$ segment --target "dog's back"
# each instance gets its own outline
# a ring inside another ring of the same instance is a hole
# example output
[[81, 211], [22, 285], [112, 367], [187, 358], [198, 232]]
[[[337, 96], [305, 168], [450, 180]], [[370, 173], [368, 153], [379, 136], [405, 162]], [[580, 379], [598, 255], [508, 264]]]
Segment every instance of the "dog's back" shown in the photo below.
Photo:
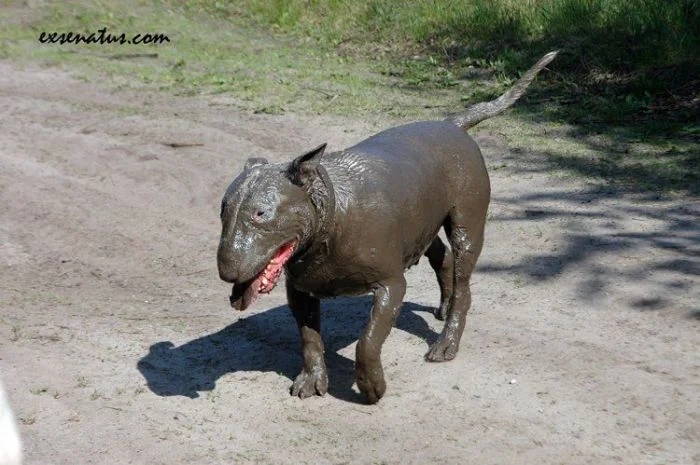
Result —
[[[340, 228], [341, 237], [337, 237], [338, 243], [349, 246], [358, 242], [387, 244], [385, 250], [397, 252], [395, 257], [384, 255], [383, 260], [400, 259], [404, 268], [411, 264], [423, 254], [453, 207], [458, 206], [471, 210], [476, 217], [485, 216], [490, 196], [489, 178], [478, 146], [466, 133], [449, 121], [427, 121], [408, 124], [383, 131], [342, 152], [327, 155], [323, 162], [338, 192], [338, 222], [342, 221], [348, 228]], [[349, 209], [347, 199], [353, 199]], [[367, 239], [376, 237], [377, 241]]]

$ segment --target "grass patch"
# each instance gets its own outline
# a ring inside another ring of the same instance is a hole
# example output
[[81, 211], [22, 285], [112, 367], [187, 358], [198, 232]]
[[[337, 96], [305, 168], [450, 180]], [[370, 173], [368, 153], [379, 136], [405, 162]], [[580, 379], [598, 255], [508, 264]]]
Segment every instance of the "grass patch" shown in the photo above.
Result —
[[[700, 158], [698, 154], [698, 143], [691, 140], [679, 139], [644, 139], [636, 137], [625, 128], [620, 128], [597, 132], [591, 129], [573, 125], [549, 122], [535, 122], [518, 119], [508, 125], [508, 145], [525, 160], [532, 160], [538, 168], [561, 172], [566, 176], [580, 177], [604, 181], [606, 186], [617, 191], [654, 192], [659, 194], [671, 192], [700, 196]], [[486, 129], [497, 121], [487, 121], [484, 125]]]
[[[556, 94], [562, 102], [553, 116], [577, 124], [604, 124], [645, 125], [654, 121], [652, 132], [662, 131], [683, 136], [698, 136], [698, 87], [700, 80], [700, 12], [696, 0], [525, 0], [448, 0], [384, 1], [336, 0], [324, 2], [309, 0], [250, 0], [217, 2], [219, 13], [246, 15], [253, 21], [281, 30], [313, 38], [328, 47], [365, 57], [374, 55], [372, 44], [391, 44], [391, 51], [399, 56], [389, 60], [390, 73], [403, 78], [404, 84], [431, 89], [452, 85], [463, 77], [473, 78], [473, 68], [488, 69], [500, 84], [481, 95], [478, 91], [465, 97], [492, 96], [502, 91], [511, 80], [549, 50], [561, 49], [562, 53], [551, 67], [557, 71], [542, 76], [548, 83], [547, 91], [530, 98], [536, 101]], [[404, 59], [408, 55], [419, 55], [420, 61]], [[666, 124], [658, 122], [662, 115]]]
[[[120, 3], [95, 0], [29, 7], [24, 3], [4, 3], [0, 8], [0, 57], [65, 66], [89, 81], [109, 79], [121, 88], [152, 87], [177, 94], [227, 93], [245, 110], [270, 114], [291, 112], [385, 117], [434, 118], [458, 111], [468, 104], [496, 97], [544, 52], [561, 48], [562, 53], [511, 114], [533, 134], [542, 125], [562, 125], [574, 128], [549, 151], [555, 165], [582, 176], [593, 176], [644, 189], [676, 190], [695, 194], [700, 183], [700, 95], [700, 13], [693, 0], [530, 0], [525, 2], [512, 0], [418, 0], [411, 2], [400, 0], [189, 0], [185, 2], [128, 0]], [[161, 45], [39, 45], [38, 38], [42, 31], [91, 33], [102, 28], [114, 34], [165, 33], [171, 41]], [[529, 137], [524, 130], [520, 137], [535, 150], [549, 150], [547, 137]], [[562, 140], [582, 153], [597, 152], [595, 160], [574, 155]]]
[[[418, 105], [419, 91], [405, 93], [396, 88], [394, 78], [357, 64], [357, 60], [344, 57], [306, 37], [252, 28], [246, 18], [234, 12], [224, 13], [201, 7], [198, 3], [128, 1], [121, 3], [86, 0], [77, 2], [32, 9], [16, 7], [13, 14], [0, 15], [0, 52], [3, 56], [63, 66], [80, 75], [83, 79], [101, 81], [107, 76], [122, 87], [131, 88], [145, 85], [178, 94], [227, 93], [235, 96], [243, 108], [261, 113], [281, 113], [286, 111], [345, 114], [388, 114], [394, 116], [413, 116], [423, 112], [424, 106], [438, 107], [440, 94], [428, 99], [436, 104]], [[105, 28], [111, 34], [165, 33], [171, 41], [160, 45], [75, 44], [39, 44], [38, 39], [42, 31], [75, 32], [87, 34]], [[452, 96], [455, 105], [459, 100]]]
[[[447, 90], [459, 94], [465, 103], [496, 97], [538, 58], [551, 49], [562, 50], [550, 73], [544, 74], [514, 113], [523, 119], [575, 126], [565, 139], [577, 148], [576, 153], [597, 152], [593, 158], [562, 155], [560, 147], [549, 150], [550, 161], [556, 166], [581, 176], [602, 178], [621, 187], [700, 193], [700, 93], [700, 11], [695, 0], [547, 0], [469, 0], [364, 1], [356, 0], [247, 0], [216, 2], [216, 14], [237, 14], [269, 28], [308, 38], [342, 56], [371, 60], [382, 75], [398, 79], [400, 89], [428, 93]], [[528, 141], [531, 147], [545, 148], [542, 139]], [[195, 2], [203, 8], [209, 2]]]

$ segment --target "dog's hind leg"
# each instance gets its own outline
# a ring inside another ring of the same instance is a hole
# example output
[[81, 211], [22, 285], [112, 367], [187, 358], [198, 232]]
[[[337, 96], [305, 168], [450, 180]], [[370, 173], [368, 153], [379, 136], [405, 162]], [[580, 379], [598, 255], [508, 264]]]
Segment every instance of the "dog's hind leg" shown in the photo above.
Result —
[[436, 274], [441, 293], [440, 306], [435, 309], [435, 317], [440, 320], [447, 319], [449, 306], [453, 290], [454, 262], [454, 258], [451, 250], [447, 248], [439, 236], [436, 236], [424, 255], [429, 258], [429, 262]]
[[[445, 230], [448, 236], [454, 257], [453, 290], [449, 304], [444, 328], [438, 339], [430, 348], [426, 356], [427, 361], [437, 362], [451, 360], [456, 356], [463, 331], [465, 326], [466, 316], [471, 303], [470, 278], [483, 244], [483, 235], [485, 219], [485, 212], [457, 212], [453, 210], [445, 224]], [[484, 218], [480, 221], [474, 219], [480, 216]]]

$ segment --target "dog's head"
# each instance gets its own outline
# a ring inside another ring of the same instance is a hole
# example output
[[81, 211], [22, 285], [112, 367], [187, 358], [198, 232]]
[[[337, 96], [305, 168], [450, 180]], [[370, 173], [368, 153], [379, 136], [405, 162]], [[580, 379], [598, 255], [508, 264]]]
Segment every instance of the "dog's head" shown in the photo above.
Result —
[[263, 158], [252, 158], [247, 161], [244, 171], [230, 184], [222, 200], [221, 211], [222, 230], [217, 257], [220, 279], [234, 284], [230, 300], [233, 307], [243, 311], [252, 304], [260, 293], [269, 293], [278, 282], [284, 266], [301, 246], [310, 239], [316, 224], [316, 209], [312, 201], [311, 191], [320, 159], [325, 149], [324, 144], [285, 164], [270, 164]]

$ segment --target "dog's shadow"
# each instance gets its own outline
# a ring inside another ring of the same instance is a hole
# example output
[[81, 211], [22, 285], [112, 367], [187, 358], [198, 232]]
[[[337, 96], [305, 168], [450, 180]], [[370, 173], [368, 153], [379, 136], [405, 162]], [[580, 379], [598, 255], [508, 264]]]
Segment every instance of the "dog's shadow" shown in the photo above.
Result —
[[[218, 379], [225, 374], [241, 371], [276, 372], [293, 380], [301, 369], [302, 363], [300, 338], [297, 327], [288, 307], [284, 305], [241, 319], [217, 332], [193, 340], [177, 347], [170, 341], [157, 342], [150, 347], [149, 353], [139, 360], [137, 367], [147, 381], [150, 390], [160, 396], [185, 396], [196, 399], [200, 392], [214, 390]], [[325, 355], [329, 377], [329, 395], [352, 402], [362, 402], [363, 398], [352, 389], [354, 378], [354, 360], [340, 355], [338, 351], [356, 341], [366, 325], [372, 301], [371, 297], [326, 299], [322, 301], [322, 334], [325, 346]], [[432, 312], [431, 308], [406, 301], [394, 326], [425, 340], [428, 346], [438, 338], [418, 312]]]

